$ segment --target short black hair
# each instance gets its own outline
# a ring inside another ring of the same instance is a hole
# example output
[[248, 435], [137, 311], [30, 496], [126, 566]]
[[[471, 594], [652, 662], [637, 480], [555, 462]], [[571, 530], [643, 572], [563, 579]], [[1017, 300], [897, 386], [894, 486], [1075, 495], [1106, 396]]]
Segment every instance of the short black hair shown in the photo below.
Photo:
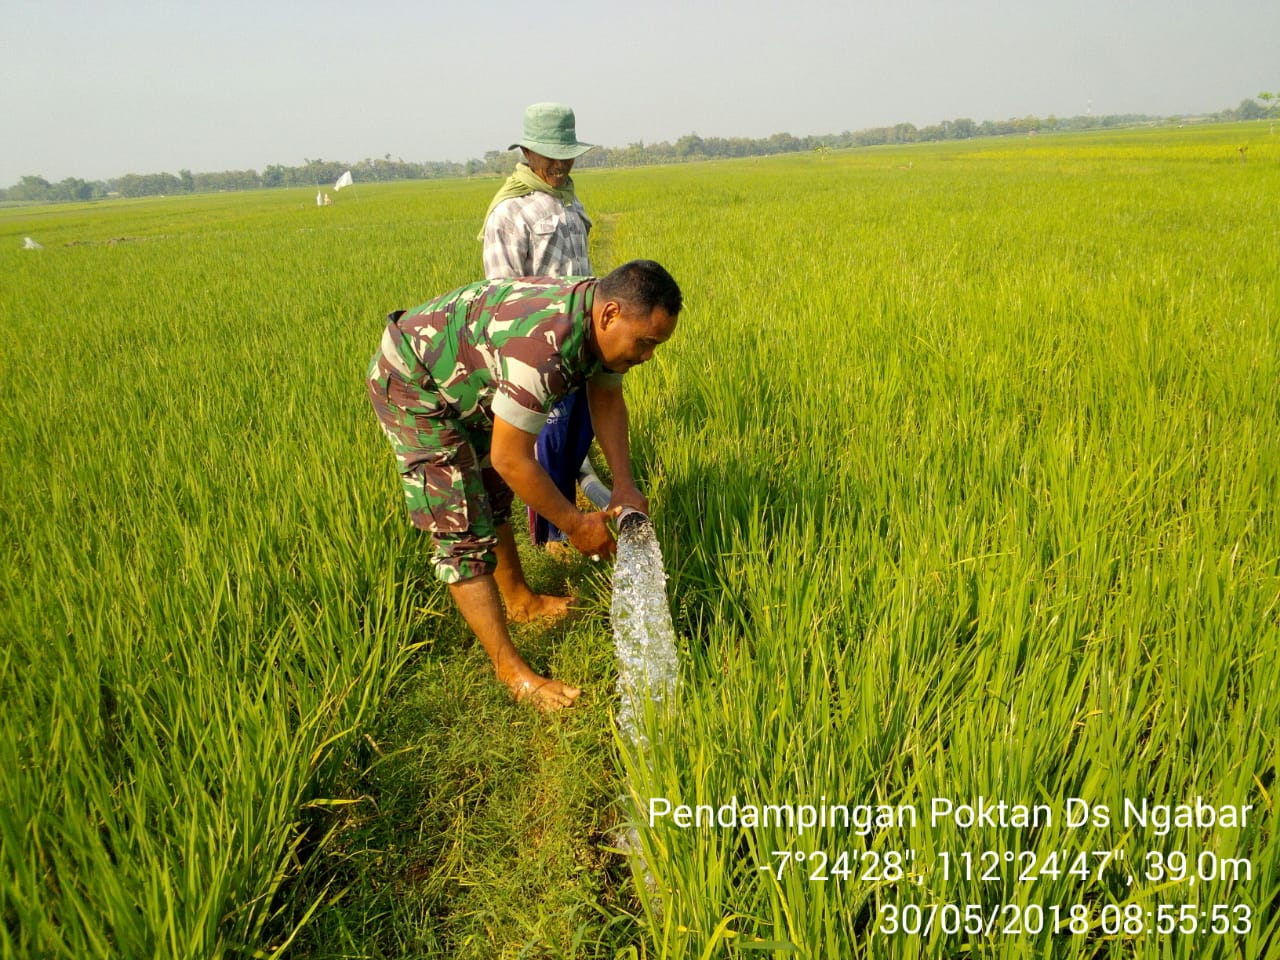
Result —
[[647, 315], [659, 306], [674, 318], [682, 309], [683, 301], [681, 292], [676, 282], [661, 264], [651, 260], [632, 260], [616, 268], [599, 281], [597, 296], [624, 304]]

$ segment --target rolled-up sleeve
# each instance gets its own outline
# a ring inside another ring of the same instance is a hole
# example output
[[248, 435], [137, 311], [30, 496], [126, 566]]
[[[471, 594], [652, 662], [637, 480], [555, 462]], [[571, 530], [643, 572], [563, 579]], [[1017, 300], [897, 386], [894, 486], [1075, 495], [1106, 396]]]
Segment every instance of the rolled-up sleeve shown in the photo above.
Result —
[[514, 399], [500, 392], [493, 398], [492, 411], [494, 416], [501, 419], [523, 431], [535, 435], [539, 433], [545, 424], [549, 413], [536, 411], [523, 406]]

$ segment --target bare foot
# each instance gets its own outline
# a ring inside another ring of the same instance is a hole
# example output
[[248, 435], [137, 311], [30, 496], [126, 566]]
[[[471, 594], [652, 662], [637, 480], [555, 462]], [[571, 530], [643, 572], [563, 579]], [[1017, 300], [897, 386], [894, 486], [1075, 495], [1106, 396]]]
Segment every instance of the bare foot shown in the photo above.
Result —
[[509, 621], [517, 623], [526, 623], [537, 620], [559, 620], [567, 615], [575, 598], [530, 593], [525, 600], [507, 604], [507, 617]]
[[581, 693], [580, 689], [569, 686], [557, 680], [532, 675], [530, 678], [509, 682], [508, 685], [518, 702], [528, 702], [540, 711], [546, 713], [557, 711], [571, 705]]

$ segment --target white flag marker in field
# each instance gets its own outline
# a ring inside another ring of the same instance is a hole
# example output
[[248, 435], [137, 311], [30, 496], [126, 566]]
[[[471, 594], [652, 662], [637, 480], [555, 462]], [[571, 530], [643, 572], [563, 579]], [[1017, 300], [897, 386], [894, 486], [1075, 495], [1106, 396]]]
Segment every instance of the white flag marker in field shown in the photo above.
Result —
[[334, 187], [335, 191], [341, 190], [344, 186], [352, 186], [354, 182], [350, 169], [341, 175], [336, 182]]

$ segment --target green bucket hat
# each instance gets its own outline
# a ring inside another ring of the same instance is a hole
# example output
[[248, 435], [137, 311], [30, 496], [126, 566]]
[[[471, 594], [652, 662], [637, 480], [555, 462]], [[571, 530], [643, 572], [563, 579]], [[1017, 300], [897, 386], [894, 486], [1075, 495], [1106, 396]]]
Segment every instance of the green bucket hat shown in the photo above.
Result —
[[531, 104], [525, 111], [523, 123], [523, 139], [507, 148], [524, 147], [541, 155], [553, 159], [574, 159], [591, 149], [594, 145], [577, 142], [574, 111], [565, 104], [549, 102]]

